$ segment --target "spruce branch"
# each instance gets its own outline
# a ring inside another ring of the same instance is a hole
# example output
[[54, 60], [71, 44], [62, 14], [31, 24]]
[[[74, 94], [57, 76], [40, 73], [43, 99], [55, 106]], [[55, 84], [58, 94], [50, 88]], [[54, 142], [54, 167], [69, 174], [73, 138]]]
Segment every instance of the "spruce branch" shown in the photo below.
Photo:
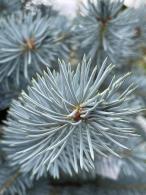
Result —
[[[66, 46], [65, 42], [61, 41], [57, 41], [57, 40], [61, 33], [64, 25], [66, 25], [66, 23], [60, 20], [53, 17], [43, 16], [39, 12], [34, 15], [31, 12], [25, 13], [20, 12], [2, 21], [3, 29], [0, 33], [0, 79], [1, 81], [7, 77], [15, 78], [16, 84], [20, 86], [20, 77], [23, 76], [25, 80], [30, 81], [32, 77], [36, 72], [41, 73], [43, 68], [44, 70], [46, 66], [52, 67], [56, 61], [57, 57], [65, 58], [68, 51], [68, 47]], [[55, 27], [60, 21], [62, 25], [62, 28]]]
[[80, 168], [87, 171], [94, 168], [94, 157], [95, 153], [106, 156], [109, 153], [119, 156], [115, 151], [115, 146], [123, 148], [128, 148], [119, 141], [135, 134], [134, 129], [130, 122], [137, 113], [141, 110], [138, 108], [128, 108], [129, 95], [134, 91], [132, 84], [129, 88], [119, 95], [116, 92], [129, 74], [117, 79], [114, 77], [108, 87], [104, 91], [101, 87], [104, 81], [114, 68], [114, 66], [112, 65], [107, 66], [106, 59], [98, 73], [96, 66], [92, 72], [90, 68], [91, 61], [87, 62], [84, 56], [82, 63], [78, 65], [75, 71], [71, 71], [71, 66], [62, 61], [59, 61], [59, 73], [48, 71], [44, 73], [43, 77], [39, 76], [37, 80], [32, 80], [32, 86], [28, 87], [28, 93], [23, 92], [19, 98], [19, 101], [14, 101], [10, 110], [4, 133], [4, 143], [8, 146], [6, 150], [13, 165], [20, 164], [23, 172], [32, 172], [33, 176], [39, 177], [43, 175], [48, 171], [55, 177], [59, 177], [60, 170], [71, 175], [73, 171], [78, 172]]
[[88, 3], [85, 7], [86, 12], [81, 12], [81, 16], [77, 18], [78, 24], [76, 30], [78, 37], [79, 43], [84, 52], [88, 53], [88, 57], [92, 57], [98, 65], [107, 55], [112, 62], [117, 65], [124, 65], [128, 63], [132, 60], [139, 58], [141, 54], [139, 50], [140, 40], [135, 37], [135, 30], [137, 26], [140, 22], [135, 16], [137, 13], [133, 10], [127, 8], [127, 9], [122, 12], [123, 0], [118, 0], [114, 1], [110, 0], [100, 0], [94, 1], [88, 0]]

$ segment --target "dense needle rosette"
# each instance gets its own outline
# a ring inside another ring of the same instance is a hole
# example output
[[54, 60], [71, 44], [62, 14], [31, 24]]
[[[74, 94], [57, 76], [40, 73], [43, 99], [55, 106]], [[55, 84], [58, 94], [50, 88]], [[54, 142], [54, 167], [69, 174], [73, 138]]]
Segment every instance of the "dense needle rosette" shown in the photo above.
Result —
[[[30, 80], [34, 74], [39, 73], [47, 66], [52, 66], [53, 62], [59, 57], [57, 56], [63, 57], [67, 51], [67, 47], [64, 43], [60, 41], [60, 35], [61, 33], [59, 28], [59, 30], [53, 26], [53, 18], [49, 17], [43, 17], [38, 13], [34, 15], [31, 12], [27, 13], [20, 13], [22, 12], [16, 14], [9, 17], [2, 22], [3, 28], [0, 33], [0, 81], [7, 77], [14, 77], [18, 85], [20, 82], [20, 74], [23, 75], [26, 80]], [[57, 20], [54, 18], [55, 22]]]
[[60, 170], [70, 174], [74, 171], [78, 172], [79, 168], [87, 170], [94, 167], [94, 153], [105, 156], [111, 153], [118, 156], [115, 150], [115, 145], [118, 147], [127, 148], [122, 143], [123, 139], [135, 134], [133, 127], [130, 122], [140, 109], [138, 108], [129, 108], [128, 105], [130, 95], [134, 89], [133, 84], [128, 87], [123, 93], [117, 94], [118, 90], [126, 78], [129, 74], [117, 79], [114, 76], [107, 88], [103, 87], [104, 82], [111, 72], [114, 66], [112, 65], [107, 66], [106, 61], [105, 61], [98, 72], [96, 65], [93, 71], [91, 71], [91, 61], [87, 62], [85, 58], [84, 58], [81, 64], [78, 65], [75, 71], [71, 71], [71, 66], [63, 62], [59, 62], [59, 73], [55, 72], [51, 73], [49, 69], [42, 77], [38, 75], [38, 79], [32, 81], [32, 86], [28, 87], [28, 93], [22, 92], [22, 93], [18, 101], [14, 101], [9, 112], [8, 121], [6, 122], [4, 142], [8, 146], [6, 149], [13, 165], [20, 164], [22, 168], [22, 171], [27, 172], [31, 171], [33, 175], [41, 176], [48, 171], [55, 177], [59, 177]]
[[76, 30], [78, 37], [79, 43], [84, 52], [85, 48], [90, 57], [92, 57], [96, 62], [100, 64], [107, 55], [112, 62], [118, 65], [124, 64], [129, 62], [129, 61], [139, 57], [140, 53], [138, 49], [139, 49], [139, 40], [135, 38], [135, 28], [137, 27], [138, 13], [136, 18], [136, 11], [129, 8], [123, 11], [122, 8], [123, 4], [123, 0], [95, 0], [97, 1], [88, 0], [86, 5], [81, 13], [81, 17], [78, 17], [78, 24]]

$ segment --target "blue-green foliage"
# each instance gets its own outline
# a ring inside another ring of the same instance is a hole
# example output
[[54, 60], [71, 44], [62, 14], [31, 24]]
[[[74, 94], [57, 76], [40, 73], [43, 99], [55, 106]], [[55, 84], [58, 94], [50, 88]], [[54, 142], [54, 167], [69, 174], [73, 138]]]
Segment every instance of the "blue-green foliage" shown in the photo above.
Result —
[[81, 64], [78, 65], [76, 71], [72, 71], [70, 65], [63, 62], [59, 62], [59, 73], [48, 71], [44, 73], [43, 77], [38, 76], [38, 80], [32, 80], [32, 86], [28, 87], [28, 93], [23, 92], [19, 98], [19, 101], [14, 101], [10, 110], [7, 123], [5, 130], [5, 139], [4, 143], [8, 145], [7, 151], [13, 165], [20, 164], [23, 171], [26, 172], [32, 171], [33, 175], [41, 176], [48, 171], [55, 177], [59, 177], [60, 170], [71, 175], [73, 171], [78, 172], [79, 168], [87, 170], [94, 168], [94, 157], [95, 153], [105, 156], [109, 153], [119, 156], [115, 150], [118, 148], [128, 148], [121, 142], [126, 138], [135, 134], [134, 129], [130, 122], [134, 119], [133, 117], [139, 112], [139, 108], [135, 107], [129, 109], [128, 105], [130, 95], [134, 89], [133, 84], [120, 94], [117, 94], [117, 91], [121, 86], [126, 78], [129, 74], [117, 79], [114, 76], [107, 88], [103, 90], [102, 86], [105, 80], [112, 70], [114, 66], [112, 65], [107, 66], [106, 59], [98, 73], [96, 65], [93, 71], [91, 71], [91, 61], [87, 62], [85, 58], [84, 58]]
[[113, 0], [102, 0], [92, 1], [88, 0], [88, 5], [84, 9], [84, 11], [78, 19], [78, 24], [76, 28], [76, 32], [78, 33], [78, 39], [80, 42], [80, 46], [83, 50], [87, 52], [89, 57], [92, 57], [96, 63], [100, 64], [106, 56], [109, 56], [110, 60], [118, 65], [124, 65], [128, 63], [132, 60], [138, 58], [140, 54], [139, 47], [139, 42], [140, 44], [139, 38], [136, 37], [136, 28], [138, 24], [138, 18], [136, 19], [135, 15], [139, 16], [136, 11], [128, 8], [123, 11], [122, 8], [123, 4], [123, 0], [111, 1]]
[[115, 156], [110, 155], [108, 158], [99, 157], [97, 156], [95, 165], [96, 167], [94, 173], [95, 174], [100, 175], [103, 177], [108, 178], [115, 179], [115, 180], [119, 178], [128, 177], [138, 178], [139, 177], [146, 172], [146, 165], [145, 161], [146, 157], [145, 151], [146, 153], [146, 142], [140, 138], [135, 138], [133, 139], [129, 140], [127, 144], [129, 148], [129, 150], [122, 150], [120, 154], [122, 158], [118, 158]]
[[[22, 89], [24, 89], [18, 99], [13, 101], [4, 128], [0, 126], [0, 173], [0, 194], [5, 195], [98, 195], [146, 195], [146, 189], [146, 162], [146, 123], [144, 117], [138, 115], [141, 106], [146, 104], [146, 77], [143, 69], [133, 68], [127, 65], [138, 59], [145, 52], [146, 44], [146, 33], [145, 8], [136, 9], [123, 8], [123, 0], [99, 0], [93, 1], [89, 0], [87, 5], [76, 19], [77, 26], [49, 6], [36, 6], [31, 10], [22, 10], [22, 4], [20, 0], [0, 0], [0, 110], [9, 107], [12, 99], [16, 99]], [[80, 65], [72, 69], [71, 65], [63, 61], [57, 63], [58, 57], [67, 61], [80, 61], [76, 56], [82, 56], [87, 52], [87, 57], [92, 59], [92, 64], [84, 58]], [[109, 55], [109, 60], [117, 65], [126, 65], [115, 70], [116, 78], [112, 73], [114, 66], [107, 63], [100, 63]], [[39, 178], [44, 175], [48, 176], [36, 182], [32, 185], [31, 179], [35, 177]], [[126, 74], [129, 70], [135, 73], [131, 76]], [[60, 180], [53, 180], [55, 176]], [[138, 84], [136, 89], [133, 83]], [[141, 137], [134, 136], [139, 133]], [[40, 75], [36, 77], [37, 71]], [[24, 176], [23, 173], [30, 173]], [[27, 83], [29, 86], [26, 90]], [[32, 77], [34, 78], [30, 84]]]
[[17, 98], [20, 93], [20, 92], [22, 88], [26, 88], [26, 86], [28, 83], [24, 81], [23, 82], [21, 78], [21, 85], [19, 86], [16, 85], [14, 81], [14, 79], [10, 78], [9, 79], [5, 79], [0, 85], [0, 110], [3, 110], [9, 107], [11, 103], [12, 99], [13, 99]]
[[22, 6], [22, 4], [21, 0], [0, 0], [0, 17], [3, 17], [13, 13], [16, 11], [20, 10]]
[[40, 13], [36, 13], [34, 16], [31, 12], [25, 13], [20, 12], [20, 13], [15, 14], [2, 21], [3, 28], [0, 32], [0, 79], [1, 81], [7, 77], [11, 77], [15, 78], [17, 84], [21, 83], [20, 82], [20, 76], [24, 76], [23, 80], [30, 80], [37, 72], [41, 73], [45, 66], [49, 67], [53, 67], [53, 62], [54, 64], [59, 56], [64, 58], [68, 51], [67, 47], [64, 42], [60, 41], [61, 37], [62, 39], [61, 29], [58, 28], [52, 25], [57, 20], [54, 18], [42, 17]]
[[[135, 16], [134, 16], [137, 21], [138, 19], [138, 23], [135, 30], [136, 34], [136, 37], [139, 38], [141, 43], [140, 42], [141, 46], [141, 47], [146, 48], [146, 21], [145, 23], [146, 13], [145, 8], [144, 6], [140, 6], [136, 11], [136, 12]], [[134, 9], [133, 11], [135, 12]]]
[[[7, 108], [10, 104], [12, 99], [16, 98], [20, 92], [21, 89], [25, 89], [26, 86], [31, 79], [32, 76], [35, 76], [36, 72], [42, 73], [40, 72], [48, 66], [51, 66], [57, 68], [56, 62], [57, 62], [59, 56], [67, 60], [69, 58], [67, 54], [69, 53], [69, 46], [71, 42], [71, 26], [65, 17], [59, 16], [57, 12], [54, 13], [52, 9], [48, 8], [46, 11], [45, 15], [36, 10], [35, 16], [32, 12], [18, 12], [2, 20], [1, 25], [2, 28], [0, 33], [1, 37], [0, 39], [1, 43], [0, 52], [0, 73], [1, 77], [0, 88], [0, 110]], [[35, 48], [31, 48], [25, 51], [24, 52], [25, 45], [26, 47], [25, 39], [30, 39], [30, 43], [28, 43], [30, 47], [36, 44]], [[35, 40], [31, 40], [31, 37], [37, 39], [33, 42]]]
[[7, 163], [4, 163], [0, 165], [0, 194], [7, 195], [16, 195], [14, 194], [22, 195], [26, 195], [26, 189], [31, 187], [32, 183], [27, 174], [27, 177], [26, 175], [24, 176], [19, 173], [18, 169], [10, 167]]

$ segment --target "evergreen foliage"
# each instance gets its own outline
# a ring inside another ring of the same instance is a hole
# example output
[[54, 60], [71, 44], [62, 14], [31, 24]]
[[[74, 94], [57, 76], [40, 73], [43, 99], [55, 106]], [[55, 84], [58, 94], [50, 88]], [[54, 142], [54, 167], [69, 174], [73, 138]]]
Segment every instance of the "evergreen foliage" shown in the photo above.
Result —
[[[140, 54], [138, 49], [140, 41], [136, 36], [136, 28], [138, 25], [138, 13], [137, 13], [129, 8], [123, 11], [122, 6], [123, 8], [123, 0], [111, 1], [113, 0], [100, 0], [94, 1], [88, 0], [88, 4], [85, 8], [85, 10], [78, 19], [78, 24], [76, 30], [78, 37], [79, 41], [81, 42], [80, 46], [83, 50], [87, 52], [89, 57], [94, 59], [96, 63], [100, 64], [106, 56], [109, 56], [110, 60], [118, 65], [124, 65], [130, 62], [129, 61], [139, 57]], [[135, 16], [135, 15], [137, 15], [137, 20]]]
[[21, 175], [18, 170], [19, 169], [13, 169], [6, 163], [2, 163], [4, 164], [0, 165], [0, 194], [9, 195], [13, 195], [17, 193], [17, 194], [26, 195], [26, 187], [31, 187], [32, 183], [29, 178], [28, 175], [26, 176]]
[[145, 112], [146, 102], [146, 15], [145, 6], [136, 9], [124, 7], [124, 0], [88, 0], [86, 5], [82, 4], [75, 19], [71, 20], [54, 10], [55, 6], [47, 6], [43, 4], [36, 5], [29, 0], [0, 0], [0, 116], [1, 120], [0, 127], [0, 195], [99, 195], [146, 195], [146, 125]]
[[125, 149], [120, 152], [121, 158], [117, 158], [116, 156], [110, 155], [109, 158], [99, 157], [97, 157], [95, 165], [95, 170], [96, 174], [112, 179], [122, 178], [127, 177], [131, 177], [135, 178], [139, 177], [143, 174], [145, 174], [146, 167], [146, 163], [145, 162], [146, 156], [145, 149], [146, 145], [145, 141], [140, 138], [133, 138], [127, 144], [130, 149], [130, 150]]
[[13, 91], [11, 87], [10, 89], [9, 83], [8, 81], [4, 81], [2, 85], [1, 83], [0, 90], [0, 110], [4, 110], [5, 109], [9, 106], [12, 99], [17, 97], [18, 93], [19, 95], [19, 90], [17, 91], [16, 89], [14, 90]]
[[21, 164], [22, 170], [25, 172], [33, 171], [32, 175], [42, 176], [48, 169], [54, 177], [59, 177], [59, 169], [60, 169], [67, 173], [72, 174], [72, 168], [77, 173], [79, 168], [87, 170], [94, 167], [94, 153], [97, 152], [98, 154], [106, 156], [106, 152], [119, 156], [114, 150], [113, 144], [119, 147], [126, 148], [120, 141], [120, 139], [125, 138], [134, 134], [134, 129], [130, 122], [140, 110], [139, 108], [131, 108], [129, 113], [129, 107], [127, 107], [130, 95], [134, 89], [133, 84], [129, 86], [127, 90], [123, 91], [120, 95], [116, 93], [128, 75], [123, 76], [117, 80], [114, 76], [108, 87], [104, 91], [101, 87], [105, 79], [113, 69], [112, 65], [107, 66], [106, 59], [98, 73], [96, 65], [91, 73], [91, 61], [87, 62], [85, 58], [84, 58], [81, 64], [78, 65], [76, 70], [73, 73], [69, 65], [59, 61], [59, 73], [54, 72], [53, 75], [50, 70], [41, 77], [39, 75], [37, 81], [33, 80], [33, 86], [28, 88], [28, 95], [23, 91], [18, 101], [14, 101], [10, 110], [8, 118], [7, 127], [5, 129], [5, 139], [4, 143], [8, 145], [9, 158], [14, 160], [12, 164]]
[[16, 99], [20, 93], [21, 89], [26, 89], [26, 87], [28, 83], [28, 82], [23, 79], [23, 77], [20, 77], [20, 85], [16, 85], [15, 80], [15, 78], [11, 77], [5, 79], [1, 82], [0, 87], [0, 110], [2, 110], [6, 109], [10, 106], [12, 99]]
[[61, 34], [60, 29], [55, 28], [52, 25], [52, 23], [56, 22], [56, 19], [46, 17], [42, 17], [39, 13], [35, 14], [35, 15], [29, 12], [27, 13], [23, 13], [19, 12], [2, 21], [3, 28], [0, 33], [0, 79], [1, 81], [6, 78], [12, 75], [16, 80], [17, 85], [21, 84], [20, 83], [20, 73], [28, 82], [36, 72], [40, 72], [47, 66], [53, 66], [53, 62], [55, 62], [58, 57], [59, 54], [62, 54], [62, 59], [65, 55], [64, 52], [67, 52], [67, 49], [61, 41], [59, 41]]
[[21, 0], [0, 0], [0, 17], [6, 16], [13, 13], [14, 12], [20, 10], [22, 6]]

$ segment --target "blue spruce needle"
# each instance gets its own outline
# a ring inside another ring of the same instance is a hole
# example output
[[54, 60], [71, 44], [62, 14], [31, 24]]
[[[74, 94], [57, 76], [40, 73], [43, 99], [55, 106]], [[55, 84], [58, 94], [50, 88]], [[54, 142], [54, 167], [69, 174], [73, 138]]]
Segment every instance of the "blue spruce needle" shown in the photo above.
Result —
[[103, 63], [99, 71], [98, 70], [96, 65], [92, 71], [90, 59], [87, 63], [85, 56], [82, 62], [77, 67], [75, 71], [71, 71], [71, 65], [67, 64], [63, 61], [59, 61], [59, 72], [54, 71], [53, 73], [48, 69], [42, 76], [38, 76], [37, 80], [32, 80], [32, 86], [28, 86], [28, 92], [23, 91], [18, 100], [14, 100], [10, 109], [4, 132], [4, 143], [7, 144], [6, 150], [13, 166], [14, 165], [19, 164], [24, 172], [32, 172], [33, 175], [39, 177], [43, 175], [48, 171], [55, 177], [59, 177], [60, 170], [71, 175], [72, 175], [73, 171], [77, 172], [81, 169], [85, 169], [87, 171], [94, 168], [94, 157], [95, 153], [99, 155], [106, 156], [109, 154], [113, 154], [119, 157], [115, 150], [115, 146], [126, 149], [127, 147], [121, 143], [125, 139], [136, 134], [131, 122], [141, 108], [127, 106], [131, 95], [135, 88], [133, 84], [132, 84], [124, 91], [121, 94], [117, 93], [118, 90], [129, 75], [129, 73], [120, 78], [117, 79], [113, 77], [107, 88], [103, 89], [102, 86], [105, 80], [111, 73], [114, 67], [112, 64], [107, 66], [106, 59]]

